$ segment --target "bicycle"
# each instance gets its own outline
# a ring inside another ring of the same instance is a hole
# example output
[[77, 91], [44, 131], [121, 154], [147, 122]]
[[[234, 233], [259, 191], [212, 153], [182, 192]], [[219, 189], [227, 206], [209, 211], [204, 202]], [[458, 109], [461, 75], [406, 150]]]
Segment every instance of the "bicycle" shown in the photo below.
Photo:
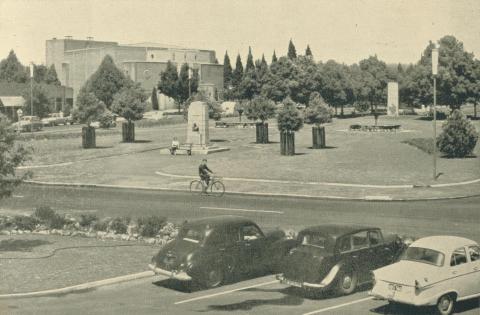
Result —
[[206, 183], [202, 180], [193, 180], [190, 184], [190, 192], [194, 193], [205, 194], [209, 195], [208, 189], [209, 191], [210, 189], [210, 194], [214, 196], [220, 197], [223, 196], [223, 195], [225, 191], [225, 187], [221, 180], [217, 178], [212, 176], [207, 187]]

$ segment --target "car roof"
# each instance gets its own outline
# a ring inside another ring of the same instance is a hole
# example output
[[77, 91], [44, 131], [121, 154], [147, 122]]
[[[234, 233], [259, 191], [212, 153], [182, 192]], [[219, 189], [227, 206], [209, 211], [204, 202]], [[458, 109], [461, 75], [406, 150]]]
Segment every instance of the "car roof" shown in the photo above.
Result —
[[476, 245], [478, 244], [474, 241], [466, 238], [454, 236], [446, 236], [443, 235], [439, 236], [431, 236], [422, 238], [412, 243], [409, 247], [419, 247], [431, 249], [445, 253], [449, 254], [456, 249], [460, 247], [471, 245]]
[[313, 226], [304, 229], [299, 233], [321, 233], [329, 236], [335, 238], [341, 237], [341, 236], [354, 233], [359, 232], [366, 230], [379, 229], [379, 228], [367, 226], [353, 225], [328, 224]]
[[223, 216], [219, 216], [207, 217], [186, 222], [185, 225], [186, 226], [204, 225], [208, 225], [212, 227], [216, 227], [224, 225], [238, 225], [248, 223], [252, 223], [254, 222], [246, 218], [240, 216], [226, 215], [221, 215]]

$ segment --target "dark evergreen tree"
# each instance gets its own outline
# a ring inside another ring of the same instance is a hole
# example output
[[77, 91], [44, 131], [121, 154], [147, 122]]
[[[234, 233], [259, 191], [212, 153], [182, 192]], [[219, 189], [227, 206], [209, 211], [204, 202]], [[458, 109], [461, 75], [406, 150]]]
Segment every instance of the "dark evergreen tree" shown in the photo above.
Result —
[[159, 104], [157, 94], [157, 89], [154, 87], [152, 91], [151, 99], [152, 107], [153, 110], [159, 110]]
[[243, 66], [240, 55], [238, 53], [236, 60], [236, 64], [235, 69], [232, 74], [232, 98], [234, 98], [238, 97], [238, 89], [242, 81], [244, 73], [243, 68]]
[[28, 78], [27, 69], [19, 61], [14, 51], [12, 49], [7, 57], [7, 58], [0, 61], [0, 81], [23, 83], [28, 82]]
[[56, 70], [54, 65], [52, 64], [48, 69], [45, 79], [45, 83], [50, 84], [59, 85], [61, 84], [58, 78]]
[[297, 57], [296, 50], [294, 45], [291, 39], [290, 40], [288, 48], [288, 53], [287, 55], [289, 59], [296, 59]]
[[228, 55], [228, 54], [227, 50], [225, 53], [224, 60], [223, 79], [224, 77], [224, 88], [227, 89], [231, 86], [232, 76], [232, 69], [230, 59]]
[[249, 47], [249, 51], [245, 68], [245, 73], [251, 70], [255, 70], [255, 68], [253, 60], [253, 56], [251, 51], [251, 47]]
[[38, 83], [44, 83], [46, 80], [48, 69], [46, 66], [42, 65], [33, 65], [33, 73], [34, 81]]
[[159, 92], [167, 96], [177, 100], [176, 92], [177, 87], [178, 75], [176, 66], [170, 61], [168, 61], [166, 67], [165, 71], [162, 71], [160, 75], [160, 80], [157, 87]]
[[313, 58], [313, 55], [309, 46], [308, 44], [305, 52], [305, 56]]
[[277, 62], [278, 58], [277, 58], [275, 50], [274, 51], [272, 57], [272, 61], [271, 62], [272, 64], [276, 62]]

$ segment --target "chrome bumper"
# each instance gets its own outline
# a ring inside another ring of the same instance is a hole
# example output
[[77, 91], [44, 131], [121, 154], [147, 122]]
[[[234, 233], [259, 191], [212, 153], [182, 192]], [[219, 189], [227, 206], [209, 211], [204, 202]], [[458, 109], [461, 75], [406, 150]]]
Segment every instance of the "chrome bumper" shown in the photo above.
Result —
[[299, 282], [291, 281], [285, 278], [282, 274], [278, 274], [277, 276], [276, 274], [276, 279], [279, 280], [280, 283], [285, 284], [292, 286], [304, 288], [323, 289], [327, 287], [329, 285], [312, 283], [304, 282]]
[[170, 271], [156, 267], [156, 265], [152, 264], [148, 264], [149, 268], [156, 274], [163, 275], [173, 279], [175, 279], [183, 281], [188, 281], [192, 280], [192, 276], [191, 278], [186, 272], [182, 271]]

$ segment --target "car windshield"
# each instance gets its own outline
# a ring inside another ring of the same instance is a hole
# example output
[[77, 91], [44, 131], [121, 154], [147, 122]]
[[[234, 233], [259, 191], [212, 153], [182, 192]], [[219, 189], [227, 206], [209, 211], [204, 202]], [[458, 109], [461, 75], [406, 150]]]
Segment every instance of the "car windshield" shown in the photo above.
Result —
[[409, 247], [404, 253], [401, 258], [401, 260], [407, 260], [421, 262], [429, 264], [432, 264], [436, 266], [443, 266], [444, 260], [444, 254], [440, 252], [431, 249], [416, 247]]
[[311, 234], [304, 234], [301, 238], [301, 244], [303, 245], [310, 246], [314, 246], [320, 248], [325, 249], [327, 240], [325, 236], [318, 234], [313, 233]]
[[206, 230], [204, 226], [189, 226], [187, 227], [183, 227], [180, 233], [179, 234], [180, 239], [182, 239], [189, 242], [196, 243], [200, 243], [205, 239], [206, 235]]

